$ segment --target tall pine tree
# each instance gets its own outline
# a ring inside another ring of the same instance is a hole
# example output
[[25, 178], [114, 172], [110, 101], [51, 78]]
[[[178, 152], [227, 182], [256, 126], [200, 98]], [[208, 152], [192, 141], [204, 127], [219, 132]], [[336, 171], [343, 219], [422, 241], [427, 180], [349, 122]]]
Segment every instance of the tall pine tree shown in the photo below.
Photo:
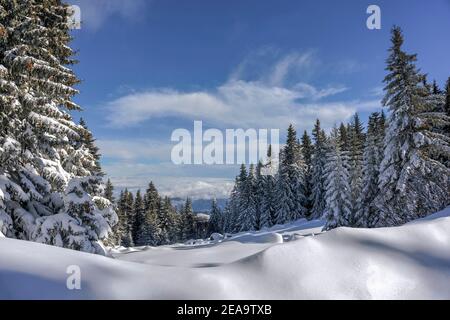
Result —
[[324, 215], [325, 211], [326, 204], [325, 199], [325, 178], [324, 171], [325, 173], [326, 153], [326, 137], [325, 133], [322, 129], [319, 120], [317, 119], [315, 126], [313, 130], [314, 143], [314, 153], [312, 159], [312, 195], [311, 193], [312, 211], [311, 218], [316, 219], [320, 218]]
[[[381, 192], [375, 200], [376, 205], [381, 214], [379, 224], [383, 226], [398, 225], [441, 209], [448, 200], [450, 187], [448, 179], [449, 173], [448, 168], [431, 157], [431, 153], [448, 153], [448, 143], [444, 135], [433, 132], [430, 128], [430, 124], [437, 115], [432, 113], [427, 102], [427, 89], [423, 84], [424, 76], [420, 74], [415, 65], [417, 55], [405, 53], [402, 48], [404, 40], [400, 28], [394, 27], [392, 31], [392, 46], [389, 51], [390, 55], [387, 61], [387, 69], [389, 73], [384, 80], [386, 84], [386, 93], [383, 104], [389, 108], [390, 112], [385, 142], [385, 154], [381, 166], [380, 182], [379, 187]], [[443, 116], [438, 116], [443, 121]]]
[[326, 224], [324, 228], [326, 231], [337, 227], [350, 225], [348, 224], [352, 214], [351, 209], [351, 190], [349, 181], [350, 179], [349, 174], [347, 169], [348, 165], [347, 163], [348, 159], [346, 155], [342, 153], [339, 141], [339, 135], [338, 131], [335, 127], [329, 139], [329, 150], [327, 154], [327, 159], [325, 167], [326, 185]]

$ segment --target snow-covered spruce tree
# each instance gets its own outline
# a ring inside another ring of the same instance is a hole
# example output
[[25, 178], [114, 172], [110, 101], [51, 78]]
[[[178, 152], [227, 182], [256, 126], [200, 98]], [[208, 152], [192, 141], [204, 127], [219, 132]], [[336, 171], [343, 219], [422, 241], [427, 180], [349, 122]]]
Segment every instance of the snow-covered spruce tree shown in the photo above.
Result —
[[276, 224], [276, 210], [277, 206], [276, 197], [276, 176], [274, 172], [268, 171], [273, 168], [274, 163], [274, 159], [272, 153], [272, 147], [273, 146], [269, 145], [267, 156], [267, 162], [263, 167], [270, 173], [261, 177], [263, 185], [263, 192], [261, 204], [260, 224], [260, 228], [268, 228]]
[[222, 213], [219, 207], [218, 206], [216, 198], [215, 197], [212, 201], [211, 205], [210, 214], [210, 218], [208, 228], [208, 234], [218, 233], [222, 233], [223, 232], [222, 227]]
[[305, 206], [306, 202], [305, 193], [305, 179], [306, 169], [301, 150], [294, 127], [291, 124], [288, 129], [287, 140], [286, 144], [281, 153], [281, 158], [277, 184], [277, 199], [278, 203], [277, 212], [277, 223], [280, 224], [295, 220], [306, 216], [307, 212]]
[[136, 194], [134, 198], [133, 207], [133, 213], [132, 230], [131, 235], [132, 233], [132, 239], [134, 244], [137, 245], [139, 237], [140, 228], [143, 223], [144, 225], [145, 219], [145, 213], [144, 202], [143, 198], [141, 194], [141, 190], [137, 190]]
[[172, 233], [173, 235], [172, 229], [175, 223], [172, 210], [173, 210], [170, 198], [166, 196], [162, 201], [160, 208], [158, 212], [158, 221], [159, 227], [161, 231], [160, 240], [160, 244], [163, 245], [172, 243], [173, 239], [172, 238]]
[[378, 213], [372, 202], [380, 192], [379, 188], [379, 176], [380, 166], [383, 156], [384, 150], [385, 114], [376, 112], [369, 116], [367, 136], [363, 156], [363, 168], [362, 191], [359, 198], [357, 211], [353, 225], [359, 227], [374, 227], [378, 219]]
[[[240, 197], [239, 208], [240, 213], [239, 218], [239, 231], [250, 231], [255, 230], [256, 220], [256, 197], [255, 188], [256, 184], [254, 164], [251, 164], [249, 169], [248, 174], [243, 183], [240, 192], [239, 199]], [[241, 170], [241, 174], [245, 174], [245, 165]]]
[[184, 205], [182, 212], [182, 219], [183, 223], [182, 234], [182, 239], [185, 240], [189, 240], [194, 238], [195, 236], [195, 227], [194, 214], [192, 206], [192, 202], [191, 198], [187, 198]]
[[347, 170], [347, 159], [346, 155], [342, 153], [339, 141], [339, 135], [338, 130], [334, 127], [328, 142], [328, 150], [325, 168], [326, 184], [326, 224], [324, 229], [327, 230], [342, 226], [347, 226], [351, 217], [351, 191], [349, 181], [349, 174]]
[[144, 223], [141, 224], [139, 228], [139, 232], [137, 236], [137, 241], [135, 245], [138, 246], [157, 246], [159, 243], [159, 237], [160, 231], [157, 220], [157, 213], [153, 210], [145, 211], [145, 218]]
[[111, 181], [112, 180], [108, 179], [105, 185], [103, 196], [105, 198], [111, 202], [111, 203], [115, 203], [114, 190], [114, 186]]
[[301, 140], [301, 150], [303, 158], [305, 165], [305, 182], [304, 186], [305, 190], [305, 201], [304, 205], [306, 212], [307, 217], [311, 216], [312, 205], [311, 201], [312, 187], [312, 167], [313, 145], [311, 139], [306, 130], [305, 130]]
[[[0, 65], [0, 234], [10, 237], [15, 237], [15, 232], [13, 226], [13, 222], [10, 211], [7, 207], [8, 204], [12, 204], [16, 201], [20, 202], [21, 198], [28, 201], [28, 196], [22, 191], [21, 187], [12, 182], [11, 175], [18, 171], [21, 167], [19, 159], [20, 155], [20, 145], [15, 138], [19, 135], [16, 129], [20, 127], [20, 121], [17, 116], [20, 112], [21, 105], [18, 99], [18, 89], [14, 82], [10, 79], [9, 71], [2, 65]], [[5, 40], [4, 35], [6, 31], [2, 25], [0, 25], [0, 40], [1, 52], [4, 51]], [[7, 9], [0, 7], [0, 21], [5, 22], [7, 14]]]
[[358, 203], [360, 198], [363, 185], [362, 183], [363, 175], [362, 171], [363, 169], [363, 158], [365, 138], [364, 129], [357, 112], [353, 117], [349, 127], [350, 129], [347, 133], [349, 146], [348, 155], [348, 170], [350, 177], [351, 197], [352, 211], [352, 215], [349, 219], [349, 224], [352, 225], [356, 222], [354, 216], [356, 216], [359, 208]]
[[[227, 201], [223, 210], [222, 217], [223, 215], [222, 222], [222, 231], [224, 234], [230, 232], [230, 227], [231, 223], [230, 222], [232, 214], [231, 211], [232, 211], [231, 206], [231, 200]], [[230, 198], [233, 193], [233, 191], [230, 196]]]
[[312, 208], [311, 219], [318, 219], [322, 217], [325, 212], [325, 208], [326, 204], [325, 199], [325, 177], [324, 173], [326, 160], [326, 136], [325, 132], [321, 129], [320, 122], [317, 118], [315, 126], [313, 130], [314, 146], [314, 153], [312, 159], [312, 192], [311, 196]]
[[239, 215], [239, 197], [241, 185], [241, 177], [237, 176], [232, 190], [230, 196], [229, 200], [226, 205], [224, 211], [224, 232], [231, 233], [237, 232], [239, 225], [238, 221]]
[[262, 170], [263, 170], [264, 166], [262, 162], [263, 161], [259, 161], [256, 167], [255, 174], [255, 184], [254, 188], [255, 196], [255, 227], [254, 225], [255, 230], [260, 230], [261, 228], [262, 206], [264, 198], [264, 192], [265, 182]]
[[239, 174], [236, 178], [234, 187], [231, 194], [229, 205], [229, 212], [230, 216], [229, 223], [230, 223], [228, 232], [235, 233], [241, 231], [241, 226], [242, 214], [245, 209], [246, 211], [247, 203], [247, 198], [245, 197], [247, 185], [247, 171], [246, 167], [243, 163], [240, 168]]
[[350, 135], [351, 129], [350, 125], [347, 126], [343, 123], [342, 122], [339, 128], [339, 140], [341, 151], [341, 152], [345, 152], [348, 155], [350, 151]]
[[433, 108], [428, 101], [429, 92], [422, 82], [424, 76], [420, 74], [415, 65], [416, 55], [407, 54], [402, 48], [404, 42], [402, 33], [400, 28], [394, 27], [392, 31], [392, 46], [389, 51], [390, 55], [387, 61], [387, 69], [389, 73], [384, 80], [386, 84], [386, 93], [383, 103], [390, 111], [385, 141], [385, 152], [381, 167], [380, 182], [379, 187], [381, 191], [375, 202], [380, 214], [379, 226], [386, 226], [399, 225], [441, 209], [448, 203], [450, 186], [449, 181], [450, 172], [448, 168], [437, 160], [437, 155], [448, 156], [450, 150], [448, 136], [437, 132], [435, 125], [444, 126], [447, 119], [444, 114], [433, 112]]
[[[158, 213], [160, 206], [160, 197], [158, 192], [153, 182], [150, 182], [145, 194], [143, 198], [144, 206], [144, 215], [143, 220], [137, 227], [137, 232], [136, 237], [137, 243], [134, 244], [138, 246], [143, 246], [147, 245], [154, 246], [158, 245], [161, 231], [159, 227], [158, 220]], [[139, 216], [139, 220], [143, 219]]]
[[[73, 53], [68, 45], [71, 40], [66, 22], [68, 14], [66, 6], [55, 0], [22, 0], [20, 1], [0, 1], [0, 11], [2, 15], [0, 62], [6, 82], [2, 82], [2, 91], [6, 90], [16, 97], [16, 101], [2, 112], [2, 118], [15, 126], [15, 130], [8, 130], [9, 144], [19, 151], [15, 166], [4, 165], [9, 161], [2, 162], [3, 188], [6, 212], [12, 222], [12, 231], [9, 236], [93, 252], [102, 252], [101, 241], [107, 237], [117, 218], [109, 202], [96, 193], [101, 188], [91, 167], [93, 156], [81, 141], [80, 126], [76, 125], [68, 112], [80, 109], [71, 99], [78, 92], [72, 87], [79, 82], [72, 70], [67, 67], [74, 63], [71, 57]], [[16, 108], [14, 116], [10, 117], [12, 108]], [[16, 153], [10, 149], [8, 153], [12, 156]], [[2, 136], [1, 140], [5, 141], [6, 136]], [[9, 99], [6, 95], [2, 100]]]
[[133, 231], [134, 217], [133, 206], [134, 198], [132, 193], [126, 189], [121, 194], [119, 201], [118, 208], [119, 223], [120, 245], [127, 247], [130, 247], [134, 245], [133, 240]]

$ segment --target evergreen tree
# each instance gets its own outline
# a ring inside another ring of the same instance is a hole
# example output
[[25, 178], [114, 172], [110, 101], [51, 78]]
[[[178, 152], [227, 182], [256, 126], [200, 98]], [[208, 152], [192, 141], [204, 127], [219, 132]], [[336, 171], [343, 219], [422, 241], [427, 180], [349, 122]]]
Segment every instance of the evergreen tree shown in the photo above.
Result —
[[108, 179], [106, 185], [105, 184], [104, 194], [104, 198], [105, 198], [111, 202], [111, 203], [115, 203], [114, 191], [114, 187], [110, 179]]
[[436, 80], [433, 81], [432, 90], [432, 94], [434, 95], [438, 95], [442, 94], [442, 92], [437, 84]]
[[388, 126], [385, 142], [385, 154], [381, 166], [380, 182], [379, 187], [381, 192], [375, 200], [376, 205], [381, 214], [379, 224], [383, 226], [398, 225], [443, 208], [448, 201], [450, 188], [448, 179], [449, 173], [448, 168], [437, 160], [435, 154], [448, 155], [449, 142], [444, 135], [434, 132], [432, 124], [445, 123], [445, 115], [433, 112], [428, 102], [428, 89], [422, 83], [424, 76], [420, 74], [415, 65], [416, 55], [407, 53], [402, 50], [404, 40], [400, 28], [394, 27], [392, 31], [392, 45], [387, 63], [387, 69], [389, 73], [384, 80], [386, 84], [386, 93], [383, 103], [390, 111]]
[[248, 178], [246, 167], [243, 163], [240, 168], [239, 174], [236, 180], [234, 192], [230, 200], [231, 207], [230, 208], [231, 217], [230, 221], [233, 225], [229, 231], [235, 233], [241, 231], [241, 224], [243, 217], [243, 212], [246, 211], [248, 203], [247, 194], [247, 176]]
[[134, 199], [133, 194], [126, 189], [121, 200], [120, 206], [121, 214], [124, 218], [123, 220], [121, 244], [126, 247], [130, 247], [134, 246], [133, 237], [134, 216], [134, 212], [133, 207]]
[[[225, 208], [224, 213], [224, 232], [231, 233], [237, 232], [239, 229], [239, 219], [238, 221], [239, 213], [240, 192], [242, 183], [241, 180], [241, 176], [237, 176], [232, 190], [230, 196], [230, 198]], [[245, 170], [245, 165], [244, 168]], [[245, 176], [246, 178], [246, 173]]]
[[321, 218], [325, 212], [325, 208], [326, 204], [325, 199], [325, 176], [324, 176], [326, 157], [326, 137], [325, 133], [321, 128], [319, 119], [317, 119], [315, 126], [313, 130], [313, 136], [315, 144], [314, 147], [314, 153], [312, 159], [312, 192], [311, 196], [312, 208], [312, 213], [311, 218], [316, 219]]
[[195, 236], [195, 226], [194, 215], [192, 205], [192, 200], [189, 198], [187, 198], [184, 207], [182, 211], [182, 216], [183, 226], [182, 231], [184, 240], [189, 240], [194, 238]]
[[364, 150], [363, 161], [363, 177], [362, 184], [363, 188], [358, 201], [358, 210], [354, 221], [354, 225], [360, 227], [375, 227], [378, 217], [377, 211], [373, 204], [373, 201], [380, 192], [378, 187], [379, 183], [379, 178], [380, 166], [384, 151], [384, 144], [383, 146], [385, 126], [384, 114], [376, 113], [371, 114], [369, 118], [367, 137]]
[[172, 241], [171, 237], [173, 232], [173, 226], [175, 222], [172, 211], [173, 210], [171, 202], [169, 197], [165, 197], [162, 202], [159, 210], [158, 219], [159, 227], [161, 231], [160, 240], [160, 244], [170, 244]]
[[261, 228], [262, 210], [263, 207], [265, 182], [264, 176], [262, 175], [264, 167], [264, 166], [261, 161], [259, 161], [255, 172], [255, 183], [254, 187], [255, 199], [255, 222], [254, 229], [256, 230], [260, 230]]
[[136, 245], [141, 246], [149, 245], [151, 246], [155, 246], [159, 244], [161, 231], [159, 227], [158, 218], [158, 213], [160, 206], [160, 197], [156, 188], [152, 181], [151, 181], [143, 199], [144, 212], [145, 218], [143, 222], [139, 224], [136, 238], [137, 242]]
[[0, 87], [2, 95], [0, 102], [2, 109], [1, 113], [0, 146], [7, 156], [3, 155], [0, 166], [2, 202], [0, 213], [0, 224], [8, 236], [56, 245], [89, 252], [104, 253], [102, 242], [106, 240], [117, 219], [110, 202], [98, 195], [102, 187], [95, 164], [95, 156], [80, 135], [80, 127], [73, 122], [70, 112], [81, 108], [71, 101], [78, 92], [74, 87], [79, 81], [70, 66], [76, 62], [72, 59], [73, 52], [69, 46], [71, 38], [66, 22], [68, 17], [67, 6], [56, 0], [26, 1], [0, 0], [0, 7], [0, 39], [0, 77], [3, 81]]
[[272, 171], [273, 163], [272, 146], [270, 145], [268, 149], [267, 158], [267, 162], [263, 168], [266, 169], [268, 174], [261, 176], [261, 178], [263, 185], [263, 192], [261, 204], [260, 224], [260, 228], [267, 228], [273, 226], [276, 222], [276, 210], [277, 206], [276, 197], [276, 178]]
[[[239, 196], [240, 200], [240, 214], [239, 219], [240, 231], [248, 231], [255, 230], [256, 220], [256, 182], [254, 165], [252, 164], [249, 169], [248, 174], [243, 181]], [[242, 175], [245, 174], [245, 165], [241, 170]]]
[[304, 194], [305, 194], [304, 205], [306, 212], [307, 217], [311, 217], [312, 204], [311, 200], [312, 188], [312, 160], [314, 149], [311, 139], [305, 129], [301, 142], [301, 149], [305, 166]]
[[222, 213], [219, 207], [218, 207], [216, 198], [214, 198], [211, 203], [210, 218], [208, 228], [208, 234], [218, 233], [222, 233]]
[[139, 232], [137, 237], [137, 241], [136, 246], [157, 246], [159, 243], [159, 238], [160, 230], [158, 226], [157, 218], [157, 214], [154, 210], [145, 211], [145, 219], [144, 223], [140, 225]]
[[277, 223], [281, 224], [298, 219], [307, 215], [305, 191], [306, 179], [306, 168], [301, 151], [301, 148], [296, 136], [296, 131], [292, 125], [289, 125], [286, 146], [282, 149], [280, 166], [278, 174], [277, 195], [278, 206], [276, 216], [277, 214]]
[[324, 229], [327, 230], [342, 226], [347, 226], [351, 217], [351, 191], [349, 181], [349, 175], [346, 162], [348, 161], [347, 157], [342, 153], [339, 140], [339, 134], [336, 128], [333, 131], [329, 140], [329, 150], [327, 154], [327, 160], [325, 168], [326, 182], [326, 224]]
[[353, 216], [356, 215], [359, 208], [358, 203], [360, 198], [363, 185], [362, 183], [363, 175], [363, 156], [365, 140], [364, 128], [357, 113], [356, 112], [350, 124], [350, 130], [348, 133], [349, 148], [348, 152], [349, 164], [348, 171], [350, 176], [351, 200], [352, 216], [349, 221], [350, 225], [356, 222]]
[[133, 207], [132, 233], [133, 244], [137, 245], [139, 241], [139, 235], [141, 227], [145, 222], [145, 213], [144, 202], [140, 191], [139, 189], [136, 193], [134, 200]]
[[348, 127], [343, 124], [342, 122], [339, 128], [339, 140], [341, 151], [342, 152], [349, 153], [351, 148], [350, 145], [350, 141], [351, 137], [350, 137], [352, 130], [352, 129], [349, 125]]

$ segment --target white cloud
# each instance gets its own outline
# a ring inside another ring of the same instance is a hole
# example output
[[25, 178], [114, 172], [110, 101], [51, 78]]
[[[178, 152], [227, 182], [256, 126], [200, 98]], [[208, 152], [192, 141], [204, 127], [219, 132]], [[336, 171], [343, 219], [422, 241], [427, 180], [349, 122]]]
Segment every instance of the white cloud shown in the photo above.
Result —
[[261, 67], [264, 71], [254, 76], [252, 81], [250, 74], [257, 57], [247, 58], [232, 74], [229, 80], [213, 90], [183, 92], [171, 89], [152, 89], [142, 92], [133, 92], [110, 102], [108, 106], [108, 123], [114, 127], [127, 127], [139, 125], [149, 120], [173, 116], [192, 121], [201, 120], [212, 126], [223, 128], [275, 128], [284, 129], [290, 122], [299, 125], [301, 129], [309, 129], [313, 125], [315, 118], [320, 117], [325, 126], [331, 126], [336, 122], [345, 121], [364, 104], [375, 105], [378, 101], [355, 101], [322, 102], [323, 98], [335, 96], [349, 89], [342, 85], [327, 86], [322, 89], [300, 80], [299, 73], [312, 71], [317, 64], [317, 60], [311, 52], [303, 53], [291, 53], [280, 58], [269, 66]]
[[69, 2], [79, 6], [81, 10], [82, 24], [82, 28], [87, 28], [93, 30], [98, 30], [110, 17], [118, 17], [132, 21], [141, 18], [144, 11], [145, 7], [149, 5], [151, 1], [149, 0], [73, 0]]
[[[113, 101], [109, 105], [109, 111], [108, 120], [111, 125], [117, 127], [125, 127], [138, 125], [148, 120], [170, 116], [176, 116], [191, 120], [200, 120], [220, 128], [278, 128], [283, 129], [290, 123], [298, 124], [303, 129], [310, 128], [316, 118], [320, 117], [325, 126], [329, 126], [338, 121], [346, 120], [363, 105], [371, 105], [375, 108], [378, 101], [371, 101], [363, 102], [359, 101], [337, 102], [318, 102], [322, 98], [332, 96], [348, 89], [344, 87], [330, 87], [323, 89], [318, 89], [310, 85], [302, 83], [293, 88], [270, 86], [260, 82], [250, 82], [239, 80], [235, 80], [218, 87], [215, 92], [190, 92], [186, 93], [172, 90], [154, 90], [141, 93], [131, 94]], [[308, 99], [313, 102], [299, 102], [300, 99]]]

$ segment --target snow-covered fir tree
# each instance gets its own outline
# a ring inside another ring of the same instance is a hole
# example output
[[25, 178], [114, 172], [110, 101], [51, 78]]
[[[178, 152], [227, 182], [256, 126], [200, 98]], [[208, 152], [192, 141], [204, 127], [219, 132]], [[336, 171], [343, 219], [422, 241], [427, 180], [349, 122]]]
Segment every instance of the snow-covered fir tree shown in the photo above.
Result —
[[145, 194], [143, 198], [143, 211], [144, 217], [136, 216], [135, 218], [140, 220], [143, 219], [143, 222], [138, 223], [136, 238], [137, 241], [136, 246], [143, 246], [147, 245], [154, 246], [158, 245], [161, 231], [159, 227], [158, 220], [158, 213], [160, 206], [160, 197], [158, 192], [153, 182], [150, 182]]
[[144, 225], [145, 219], [145, 211], [143, 198], [141, 194], [141, 190], [137, 190], [135, 197], [134, 195], [133, 210], [132, 233], [131, 231], [132, 235], [133, 242], [135, 245], [138, 243], [140, 228], [143, 223]]
[[254, 227], [256, 231], [261, 229], [262, 203], [263, 205], [264, 196], [264, 192], [265, 182], [263, 174], [264, 165], [263, 165], [262, 161], [259, 161], [256, 167], [255, 172], [255, 183], [254, 187], [255, 197], [255, 223]]
[[210, 214], [210, 218], [209, 222], [208, 231], [209, 234], [216, 233], [223, 233], [222, 226], [223, 221], [222, 217], [222, 213], [219, 207], [218, 206], [216, 198], [215, 197], [212, 201], [211, 205]]
[[104, 192], [103, 196], [112, 203], [115, 203], [114, 189], [114, 185], [112, 183], [110, 179], [108, 179], [105, 185]]
[[312, 159], [314, 150], [313, 149], [313, 145], [311, 139], [306, 130], [302, 136], [301, 141], [301, 150], [305, 166], [305, 173], [304, 192], [305, 196], [304, 205], [306, 212], [307, 217], [310, 217], [312, 208], [311, 198], [312, 190]]
[[[256, 220], [256, 186], [255, 169], [253, 163], [249, 168], [247, 177], [245, 177], [244, 181], [240, 190], [239, 199], [239, 223], [240, 231], [248, 231], [255, 230]], [[245, 164], [240, 173], [245, 174]]]
[[324, 228], [326, 231], [337, 227], [350, 225], [348, 224], [352, 214], [351, 209], [351, 190], [349, 182], [350, 178], [347, 168], [348, 157], [341, 151], [338, 129], [334, 128], [328, 140], [328, 150], [324, 174], [326, 177], [325, 181], [326, 191], [325, 197], [326, 201], [326, 224]]
[[[230, 195], [229, 200], [226, 205], [224, 211], [224, 220], [223, 224], [224, 232], [230, 233], [237, 232], [239, 227], [238, 223], [239, 207], [239, 196], [242, 183], [242, 179], [241, 174], [235, 178], [234, 185]], [[241, 170], [242, 172], [242, 167]], [[245, 176], [246, 178], [246, 173]]]
[[182, 239], [187, 240], [193, 239], [195, 236], [195, 227], [194, 214], [192, 206], [192, 202], [191, 198], [187, 198], [181, 213], [182, 217]]
[[313, 129], [314, 147], [314, 153], [312, 159], [312, 189], [311, 198], [312, 208], [311, 217], [315, 219], [322, 217], [325, 211], [326, 202], [325, 201], [325, 175], [324, 175], [326, 159], [326, 134], [322, 129], [318, 118]]
[[118, 211], [119, 225], [117, 229], [118, 233], [117, 237], [121, 238], [120, 239], [120, 245], [127, 247], [133, 246], [134, 244], [133, 240], [134, 214], [134, 197], [132, 193], [126, 189], [121, 193], [119, 200], [117, 211]]
[[386, 85], [383, 103], [390, 111], [385, 141], [385, 152], [381, 167], [380, 182], [379, 187], [382, 191], [375, 200], [376, 206], [380, 213], [379, 226], [385, 226], [398, 225], [441, 209], [448, 203], [450, 186], [448, 177], [450, 176], [448, 167], [437, 160], [439, 155], [447, 157], [450, 149], [447, 135], [436, 132], [436, 126], [444, 126], [447, 120], [444, 113], [433, 112], [434, 107], [428, 103], [429, 91], [423, 84], [424, 75], [420, 74], [415, 65], [417, 55], [406, 53], [402, 48], [404, 40], [400, 27], [394, 27], [392, 31], [392, 46], [389, 51], [390, 55], [387, 61], [387, 71], [389, 72], [384, 81]]
[[241, 216], [243, 211], [246, 207], [248, 202], [245, 196], [247, 187], [247, 171], [246, 167], [243, 163], [240, 168], [239, 175], [236, 177], [235, 186], [232, 192], [229, 204], [229, 215], [230, 213], [229, 222], [230, 224], [228, 232], [237, 232], [241, 231]]
[[38, 0], [0, 1], [0, 31], [2, 35], [0, 42], [0, 83], [2, 111], [1, 122], [6, 126], [1, 130], [0, 143], [4, 155], [0, 167], [2, 208], [0, 212], [0, 224], [8, 236], [92, 252], [103, 253], [102, 243], [108, 236], [117, 219], [110, 202], [99, 195], [102, 188], [95, 157], [82, 137], [88, 130], [74, 123], [69, 112], [81, 109], [71, 99], [79, 92], [72, 87], [79, 82], [70, 67], [74, 62], [69, 44], [71, 39], [66, 22], [68, 17], [67, 6], [56, 0]]
[[266, 174], [261, 176], [263, 187], [261, 206], [260, 223], [260, 228], [267, 228], [273, 226], [276, 222], [276, 210], [277, 206], [276, 195], [276, 175], [272, 171], [274, 164], [275, 166], [272, 151], [272, 147], [273, 146], [269, 145], [267, 156], [267, 162], [264, 166], [265, 171], [266, 169]]
[[306, 201], [305, 192], [306, 168], [294, 127], [289, 125], [286, 144], [281, 153], [279, 171], [277, 177], [277, 183], [276, 194], [278, 205], [276, 215], [276, 223], [281, 224], [298, 219], [307, 215], [307, 211], [305, 207]]
[[363, 158], [365, 138], [364, 129], [357, 112], [353, 117], [347, 132], [348, 146], [349, 150], [343, 150], [344, 153], [348, 151], [348, 170], [350, 178], [351, 195], [352, 215], [349, 219], [349, 224], [351, 225], [355, 223], [353, 216], [356, 215], [359, 208], [358, 202], [360, 198], [363, 185]]
[[369, 115], [367, 136], [364, 149], [363, 160], [363, 168], [362, 191], [359, 198], [357, 212], [354, 220], [353, 225], [360, 227], [373, 227], [376, 225], [378, 217], [378, 212], [374, 206], [373, 201], [380, 192], [379, 187], [379, 178], [380, 166], [384, 152], [385, 114], [376, 112]]
[[164, 245], [165, 244], [169, 244], [173, 241], [172, 238], [174, 234], [173, 229], [175, 222], [173, 214], [173, 208], [169, 197], [164, 197], [164, 199], [162, 200], [158, 214], [158, 224], [161, 231], [160, 238], [160, 244]]

